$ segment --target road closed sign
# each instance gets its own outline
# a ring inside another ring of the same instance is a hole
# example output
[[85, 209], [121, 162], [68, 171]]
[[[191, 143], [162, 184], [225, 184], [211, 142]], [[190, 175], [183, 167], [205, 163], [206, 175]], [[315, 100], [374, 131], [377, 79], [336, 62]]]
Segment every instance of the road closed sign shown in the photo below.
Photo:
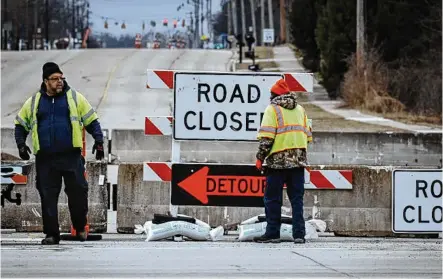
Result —
[[217, 73], [206, 73], [176, 72], [174, 78], [174, 120], [174, 140], [216, 140], [239, 141], [255, 141], [258, 133], [265, 108], [270, 102], [270, 89], [275, 82], [282, 78], [282, 74], [267, 74]]
[[413, 170], [403, 169], [401, 170], [394, 170], [392, 176], [392, 230], [396, 233], [433, 233], [442, 232], [442, 170], [431, 169], [427, 170]]

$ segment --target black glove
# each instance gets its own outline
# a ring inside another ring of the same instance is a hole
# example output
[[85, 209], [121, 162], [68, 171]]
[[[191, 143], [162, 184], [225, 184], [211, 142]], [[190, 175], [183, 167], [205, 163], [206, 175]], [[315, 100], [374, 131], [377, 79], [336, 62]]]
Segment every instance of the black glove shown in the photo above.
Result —
[[102, 160], [104, 157], [104, 149], [103, 144], [102, 142], [98, 142], [96, 141], [93, 146], [92, 153], [94, 154], [96, 150], [96, 159], [98, 160]]
[[22, 160], [28, 160], [30, 159], [30, 155], [29, 154], [33, 153], [32, 152], [29, 147], [25, 144], [22, 144], [18, 146], [19, 151], [19, 155]]

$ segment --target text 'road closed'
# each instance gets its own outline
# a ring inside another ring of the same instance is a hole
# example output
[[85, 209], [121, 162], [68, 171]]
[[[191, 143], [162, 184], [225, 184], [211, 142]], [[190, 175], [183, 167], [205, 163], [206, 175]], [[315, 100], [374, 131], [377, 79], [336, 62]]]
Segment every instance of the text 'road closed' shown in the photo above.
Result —
[[[404, 207], [403, 212], [403, 218], [406, 223], [412, 223], [416, 222], [421, 223], [431, 223], [441, 224], [443, 220], [442, 217], [442, 206], [440, 205], [426, 206], [409, 204]], [[415, 197], [418, 198], [428, 199], [429, 198], [438, 199], [442, 197], [443, 188], [441, 180], [435, 180], [428, 182], [424, 180], [415, 180]]]
[[[188, 131], [198, 130], [203, 131], [212, 131], [210, 130], [224, 131], [228, 129], [235, 132], [243, 130], [248, 131], [258, 131], [264, 113], [241, 111], [224, 112], [226, 111], [188, 110], [184, 116], [184, 125]], [[199, 83], [197, 86], [197, 102], [206, 104], [217, 103], [227, 103], [232, 105], [249, 103], [248, 104], [257, 103], [260, 98], [261, 92], [257, 85], [251, 84], [240, 85], [236, 84], [232, 90], [228, 90], [224, 84], [218, 83], [212, 87], [206, 83]]]
[[197, 75], [176, 74], [175, 104], [174, 115], [176, 120], [174, 128], [174, 138], [179, 139], [244, 140], [255, 140], [266, 108], [270, 101], [270, 88], [280, 77], [276, 75], [265, 76], [241, 75], [236, 74], [230, 75]]

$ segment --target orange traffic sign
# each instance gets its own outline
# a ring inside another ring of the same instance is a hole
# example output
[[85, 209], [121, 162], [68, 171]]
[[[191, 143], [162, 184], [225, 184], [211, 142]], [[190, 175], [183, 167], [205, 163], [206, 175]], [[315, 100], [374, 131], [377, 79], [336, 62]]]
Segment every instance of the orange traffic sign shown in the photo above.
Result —
[[[201, 163], [191, 164], [183, 163], [185, 164], [172, 164], [171, 176], [171, 205], [178, 205], [226, 206], [247, 207], [264, 207], [263, 198], [266, 186], [266, 176], [256, 169], [255, 165], [235, 165], [213, 164], [205, 164]], [[304, 169], [304, 175], [305, 179], [304, 188], [316, 190], [353, 190], [352, 170], [314, 170]], [[282, 187], [286, 188], [285, 183]]]
[[266, 184], [266, 179], [253, 165], [226, 165], [210, 164], [206, 165], [202, 164], [172, 164], [172, 179], [171, 183], [172, 187], [172, 192], [171, 203], [174, 205], [194, 205], [217, 206], [263, 206], [263, 201], [264, 191]]

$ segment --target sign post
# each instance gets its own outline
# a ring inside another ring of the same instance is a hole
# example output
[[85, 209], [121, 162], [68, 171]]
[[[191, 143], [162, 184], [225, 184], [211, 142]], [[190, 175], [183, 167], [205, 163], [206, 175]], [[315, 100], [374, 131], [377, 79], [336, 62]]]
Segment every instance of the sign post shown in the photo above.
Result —
[[395, 233], [437, 233], [442, 232], [442, 169], [400, 169], [392, 171], [392, 231]]

